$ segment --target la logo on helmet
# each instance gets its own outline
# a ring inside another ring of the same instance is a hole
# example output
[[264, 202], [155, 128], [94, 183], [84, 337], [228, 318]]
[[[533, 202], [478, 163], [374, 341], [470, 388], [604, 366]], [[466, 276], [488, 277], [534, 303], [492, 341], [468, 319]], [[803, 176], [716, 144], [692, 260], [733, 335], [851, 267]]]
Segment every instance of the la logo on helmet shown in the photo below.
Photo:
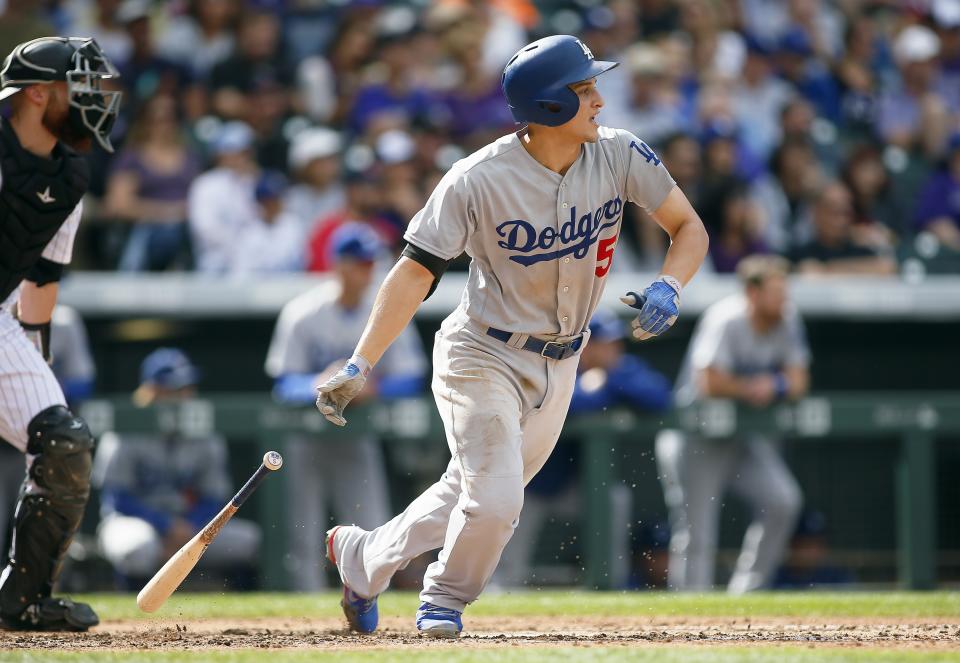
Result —
[[577, 44], [580, 46], [586, 56], [590, 59], [594, 59], [594, 56], [592, 52], [583, 42], [578, 39], [576, 39]]

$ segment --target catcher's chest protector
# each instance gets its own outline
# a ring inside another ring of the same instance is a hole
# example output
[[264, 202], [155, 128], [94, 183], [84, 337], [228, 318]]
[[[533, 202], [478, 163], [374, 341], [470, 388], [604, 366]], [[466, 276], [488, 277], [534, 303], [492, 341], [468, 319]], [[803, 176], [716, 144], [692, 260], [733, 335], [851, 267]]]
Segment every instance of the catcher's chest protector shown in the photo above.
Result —
[[58, 142], [50, 159], [38, 157], [23, 148], [9, 124], [0, 122], [0, 301], [5, 300], [41, 256], [44, 249], [85, 194], [89, 180], [89, 169], [83, 158]]

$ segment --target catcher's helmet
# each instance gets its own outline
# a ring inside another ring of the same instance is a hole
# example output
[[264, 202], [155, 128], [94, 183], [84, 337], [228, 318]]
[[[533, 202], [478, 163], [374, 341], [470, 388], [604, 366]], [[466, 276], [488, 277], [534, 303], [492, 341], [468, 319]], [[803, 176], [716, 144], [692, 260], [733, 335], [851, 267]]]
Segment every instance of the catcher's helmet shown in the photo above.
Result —
[[579, 98], [568, 86], [575, 83], [593, 78], [617, 66], [615, 62], [597, 61], [588, 47], [575, 37], [567, 35], [558, 35], [540, 39], [524, 47], [509, 60], [502, 74], [502, 87], [515, 120], [522, 123], [529, 122], [550, 126], [559, 126], [572, 119], [579, 109]]
[[0, 71], [0, 100], [19, 92], [23, 87], [60, 81], [67, 82], [71, 124], [91, 134], [105, 150], [113, 151], [109, 135], [118, 112], [121, 92], [101, 89], [101, 80], [120, 75], [93, 38], [74, 37], [43, 37], [20, 44], [7, 56]]

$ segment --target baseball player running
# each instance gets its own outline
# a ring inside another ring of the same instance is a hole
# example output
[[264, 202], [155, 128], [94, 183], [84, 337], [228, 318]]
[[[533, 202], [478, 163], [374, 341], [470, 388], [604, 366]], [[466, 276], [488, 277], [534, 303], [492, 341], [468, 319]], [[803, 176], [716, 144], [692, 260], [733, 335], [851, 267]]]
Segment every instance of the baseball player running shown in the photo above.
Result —
[[50, 597], [65, 552], [80, 522], [89, 494], [93, 438], [86, 424], [66, 407], [64, 395], [48, 365], [51, 317], [64, 264], [69, 262], [89, 177], [87, 164], [73, 149], [88, 149], [94, 139], [105, 149], [113, 150], [108, 137], [119, 107], [120, 93], [101, 89], [101, 80], [116, 75], [116, 71], [93, 39], [45, 37], [17, 45], [0, 69], [0, 99], [9, 98], [13, 110], [9, 121], [0, 124], [0, 352], [0, 436], [27, 454], [28, 469], [15, 512], [10, 560], [0, 576], [0, 623], [4, 628], [32, 630], [85, 630], [99, 621], [89, 605]]
[[643, 206], [673, 239], [659, 278], [640, 295], [629, 293], [623, 300], [641, 311], [633, 324], [635, 338], [644, 339], [663, 333], [677, 319], [681, 287], [693, 277], [707, 250], [707, 237], [702, 223], [657, 156], [642, 140], [625, 131], [599, 127], [596, 117], [604, 104], [594, 80], [617, 63], [596, 61], [588, 48], [573, 36], [551, 36], [527, 45], [509, 60], [502, 75], [503, 90], [516, 120], [527, 126], [488, 145], [452, 166], [405, 232], [408, 245], [380, 288], [372, 313], [352, 357], [336, 375], [318, 387], [317, 407], [333, 424], [344, 425], [343, 409], [362, 388], [371, 368], [410, 321], [419, 304], [428, 296], [450, 261], [465, 251], [471, 256], [468, 283], [458, 308], [445, 320], [435, 338], [433, 389], [452, 456], [444, 475], [391, 521], [369, 532], [354, 526], [334, 527], [327, 535], [328, 556], [336, 565], [344, 585], [343, 609], [353, 630], [371, 633], [377, 626], [377, 596], [386, 589], [393, 573], [421, 553], [442, 547], [438, 560], [427, 569], [415, 624], [422, 635], [455, 638], [462, 629], [461, 613], [482, 592], [519, 520], [525, 486], [546, 461], [560, 433], [575, 383], [578, 355], [588, 338], [588, 323], [600, 297], [611, 263], [626, 201]]

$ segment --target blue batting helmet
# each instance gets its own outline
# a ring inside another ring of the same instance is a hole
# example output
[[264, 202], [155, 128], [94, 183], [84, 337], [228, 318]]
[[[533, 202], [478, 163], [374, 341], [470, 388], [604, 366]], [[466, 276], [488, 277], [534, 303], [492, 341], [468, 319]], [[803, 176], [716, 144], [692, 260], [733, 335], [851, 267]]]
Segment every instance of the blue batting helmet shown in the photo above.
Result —
[[549, 126], [559, 126], [571, 120], [579, 110], [579, 98], [568, 86], [597, 76], [615, 67], [618, 63], [595, 60], [589, 48], [578, 39], [569, 35], [557, 35], [540, 39], [524, 47], [509, 60], [502, 74], [502, 87], [515, 121], [523, 123], [534, 123]]

